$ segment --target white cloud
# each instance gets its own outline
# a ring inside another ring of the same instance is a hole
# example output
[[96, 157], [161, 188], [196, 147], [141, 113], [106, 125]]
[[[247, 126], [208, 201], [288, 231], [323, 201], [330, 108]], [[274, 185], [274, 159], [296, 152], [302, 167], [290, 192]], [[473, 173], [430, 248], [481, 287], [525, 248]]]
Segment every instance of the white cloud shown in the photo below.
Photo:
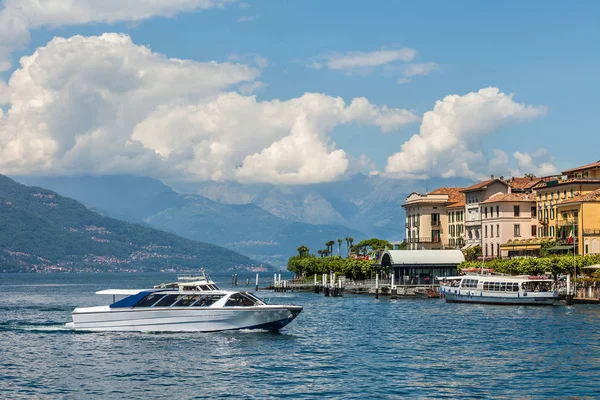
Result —
[[407, 65], [403, 70], [403, 75], [407, 77], [420, 76], [424, 76], [428, 75], [432, 72], [438, 68], [438, 64], [431, 62], [421, 63]]
[[413, 60], [416, 55], [416, 50], [409, 48], [403, 48], [395, 50], [381, 50], [369, 52], [361, 52], [333, 53], [324, 57], [322, 61], [315, 61], [308, 66], [319, 69], [324, 65], [333, 70], [340, 70], [349, 71], [367, 69], [384, 65], [399, 61], [407, 62]]
[[480, 178], [488, 174], [486, 158], [481, 149], [480, 142], [483, 137], [492, 133], [504, 125], [521, 122], [541, 117], [546, 113], [546, 107], [527, 105], [515, 102], [512, 95], [503, 94], [496, 88], [491, 87], [463, 95], [451, 95], [436, 103], [434, 109], [424, 114], [419, 134], [415, 134], [401, 146], [401, 151], [389, 157], [386, 169], [388, 174], [404, 177], [422, 178], [429, 176]]
[[269, 62], [268, 58], [267, 58], [255, 53], [249, 53], [245, 54], [232, 54], [228, 56], [228, 60], [237, 62], [241, 62], [253, 64], [259, 68], [264, 69], [269, 66]]
[[255, 93], [261, 89], [262, 89], [269, 86], [267, 83], [259, 81], [256, 81], [241, 85], [240, 85], [238, 89], [241, 94], [246, 95], [250, 95]]
[[3, 6], [0, 10], [0, 72], [10, 69], [9, 55], [17, 48], [21, 48], [29, 42], [30, 30], [42, 27], [50, 27], [83, 24], [93, 22], [113, 23], [121, 21], [140, 21], [156, 16], [172, 17], [178, 13], [204, 9], [222, 7], [228, 3], [236, 2], [238, 0], [149, 0], [139, 1], [105, 0], [3, 0]]
[[407, 84], [412, 82], [412, 80], [408, 78], [400, 78], [397, 80], [397, 84]]
[[554, 158], [548, 154], [547, 149], [541, 148], [532, 153], [514, 152], [513, 157], [517, 160], [519, 169], [524, 174], [533, 174], [537, 176], [546, 176], [558, 173], [558, 170], [554, 163]]
[[254, 21], [259, 19], [260, 17], [259, 15], [255, 15], [253, 16], [242, 16], [237, 19], [237, 22], [240, 23]]
[[105, 34], [97, 37], [56, 38], [30, 56], [21, 58], [21, 67], [12, 74], [8, 86], [8, 108], [4, 115], [0, 114], [0, 172], [14, 175], [39, 173], [64, 175], [87, 173], [95, 174], [126, 173], [200, 180], [232, 180], [289, 183], [306, 183], [333, 180], [349, 168], [346, 153], [332, 144], [328, 135], [335, 127], [345, 124], [369, 124], [389, 132], [418, 118], [410, 111], [375, 106], [363, 98], [355, 98], [348, 104], [342, 99], [311, 92], [289, 100], [258, 101], [255, 97], [227, 91], [236, 86], [260, 87], [258, 70], [244, 64], [205, 62], [171, 59], [134, 44], [127, 35]]

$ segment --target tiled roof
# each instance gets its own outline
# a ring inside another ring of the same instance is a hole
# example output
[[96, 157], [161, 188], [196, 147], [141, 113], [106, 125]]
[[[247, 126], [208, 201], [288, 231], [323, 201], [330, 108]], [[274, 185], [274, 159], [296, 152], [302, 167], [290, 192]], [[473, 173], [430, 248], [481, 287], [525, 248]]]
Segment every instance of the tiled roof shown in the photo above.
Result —
[[492, 179], [484, 181], [483, 181], [470, 186], [462, 189], [463, 192], [478, 190], [483, 188], [490, 184], [494, 181], [496, 180], [501, 181], [498, 179]]
[[557, 204], [558, 205], [569, 204], [583, 202], [593, 202], [600, 201], [600, 189], [599, 189], [592, 192], [569, 199], [564, 200]]
[[562, 174], [568, 175], [568, 174], [579, 171], [587, 169], [596, 168], [600, 168], [600, 160], [597, 162], [578, 167], [568, 170], [562, 172]]
[[[573, 183], [592, 184], [596, 184], [600, 183], [600, 178], [569, 178], [567, 179], [557, 179], [541, 181], [535, 185], [535, 189], [547, 187], [551, 187], [568, 184]], [[553, 183], [551, 182], [556, 182], [549, 186], [548, 183]]]
[[488, 199], [480, 203], [483, 204], [502, 202], [535, 202], [535, 196], [530, 193], [507, 193], [509, 194], [502, 193], [498, 193], [493, 195]]
[[532, 177], [533, 178], [525, 177], [514, 177], [507, 180], [507, 183], [514, 189], [522, 190], [526, 190], [531, 188], [541, 181], [542, 181], [542, 178]]
[[465, 194], [461, 192], [464, 188], [442, 187], [428, 193], [434, 195], [439, 194], [443, 194], [448, 195], [448, 202], [446, 203], [451, 203], [451, 206], [456, 206], [452, 203], [457, 203], [463, 202], [463, 207], [465, 202]]

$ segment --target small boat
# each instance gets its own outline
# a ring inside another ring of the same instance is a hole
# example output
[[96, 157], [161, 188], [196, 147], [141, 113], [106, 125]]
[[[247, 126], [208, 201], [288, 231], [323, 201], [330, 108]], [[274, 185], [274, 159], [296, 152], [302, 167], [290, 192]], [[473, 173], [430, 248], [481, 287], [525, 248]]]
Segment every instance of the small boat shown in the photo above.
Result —
[[414, 290], [414, 292], [415, 296], [423, 298], [440, 298], [439, 294], [434, 288], [430, 287], [422, 287]]
[[530, 276], [470, 275], [440, 278], [440, 296], [446, 299], [446, 302], [510, 305], [553, 305], [558, 298], [559, 294], [554, 285], [554, 281], [542, 276]]
[[[247, 329], [278, 330], [284, 327], [297, 317], [304, 307], [293, 305], [268, 305], [251, 292], [219, 290], [205, 275], [203, 279], [180, 279], [176, 282], [158, 285], [151, 289], [132, 290], [112, 289], [96, 292], [96, 294], [113, 296], [113, 304], [106, 306], [84, 307], [75, 308], [72, 314], [73, 321], [66, 324], [68, 328], [79, 331], [129, 331], [152, 332], [181, 332], [185, 331], [206, 332]], [[116, 297], [122, 297], [118, 302]]]

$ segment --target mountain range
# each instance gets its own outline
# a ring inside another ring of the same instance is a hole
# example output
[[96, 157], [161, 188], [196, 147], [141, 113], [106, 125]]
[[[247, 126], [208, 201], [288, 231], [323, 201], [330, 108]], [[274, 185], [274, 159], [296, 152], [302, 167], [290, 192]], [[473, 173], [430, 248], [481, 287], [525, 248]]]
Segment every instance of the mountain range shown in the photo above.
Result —
[[78, 202], [49, 190], [22, 185], [0, 174], [0, 272], [22, 271], [28, 272], [88, 270], [93, 271], [120, 270], [155, 270], [172, 268], [187, 269], [210, 268], [211, 272], [223, 272], [229, 270], [247, 270], [257, 263], [248, 257], [216, 245], [184, 239], [174, 234], [100, 215]]
[[[20, 182], [46, 187], [80, 201], [101, 214], [169, 231], [190, 239], [204, 241], [226, 247], [257, 260], [281, 267], [300, 245], [307, 245], [313, 253], [324, 248], [327, 241], [353, 237], [356, 241], [372, 237], [400, 241], [404, 236], [404, 212], [401, 205], [412, 190], [424, 192], [440, 186], [461, 186], [469, 183], [464, 180], [402, 180], [356, 174], [343, 181], [308, 185], [243, 184], [232, 182], [185, 182], [169, 181], [169, 186], [159, 180], [145, 177], [119, 176], [43, 177], [17, 177]], [[338, 251], [337, 242], [333, 254]]]

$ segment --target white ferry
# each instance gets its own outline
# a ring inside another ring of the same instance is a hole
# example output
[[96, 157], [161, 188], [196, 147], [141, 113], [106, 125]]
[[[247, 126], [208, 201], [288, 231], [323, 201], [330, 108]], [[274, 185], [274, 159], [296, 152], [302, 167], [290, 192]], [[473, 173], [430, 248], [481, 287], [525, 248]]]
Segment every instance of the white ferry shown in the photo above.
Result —
[[553, 281], [544, 277], [533, 276], [465, 275], [461, 276], [443, 278], [440, 283], [440, 296], [446, 299], [446, 302], [474, 303], [508, 305], [553, 305], [558, 298], [559, 294], [554, 285]]
[[[112, 289], [96, 292], [96, 294], [113, 295], [113, 303], [107, 306], [79, 307], [72, 312], [72, 322], [65, 324], [68, 328], [80, 331], [131, 331], [154, 332], [180, 332], [184, 331], [207, 332], [246, 329], [279, 330], [296, 318], [304, 307], [293, 305], [273, 305], [267, 304], [250, 292], [219, 290], [215, 284], [204, 276], [181, 279], [176, 282], [158, 285], [152, 289], [132, 290]], [[116, 297], [125, 297], [117, 301]]]

